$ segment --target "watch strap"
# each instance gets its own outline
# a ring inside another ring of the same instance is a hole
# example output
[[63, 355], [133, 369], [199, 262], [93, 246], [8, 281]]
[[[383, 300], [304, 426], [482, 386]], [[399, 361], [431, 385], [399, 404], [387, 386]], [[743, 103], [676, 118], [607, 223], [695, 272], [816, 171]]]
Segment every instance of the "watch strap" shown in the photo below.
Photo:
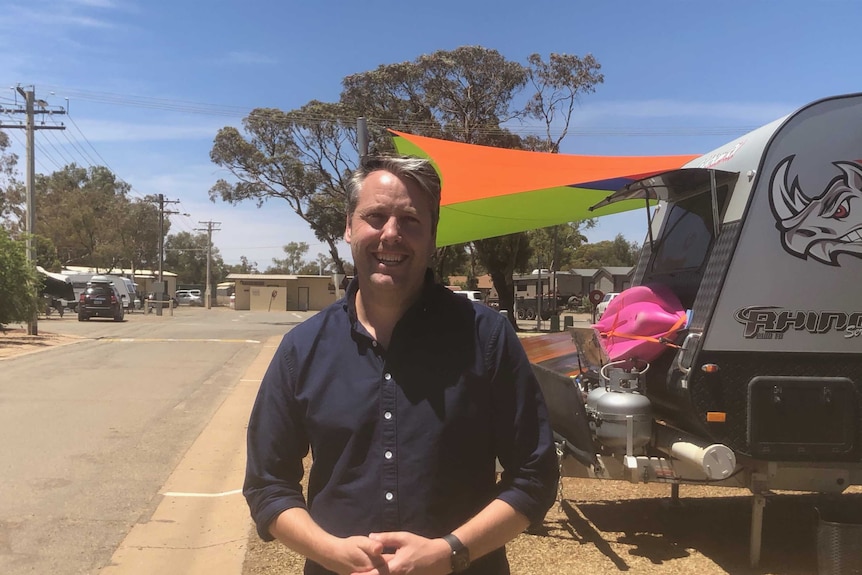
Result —
[[450, 533], [442, 537], [449, 545], [451, 549], [451, 567], [453, 572], [457, 573], [465, 570], [469, 567], [470, 563], [469, 551], [456, 535]]

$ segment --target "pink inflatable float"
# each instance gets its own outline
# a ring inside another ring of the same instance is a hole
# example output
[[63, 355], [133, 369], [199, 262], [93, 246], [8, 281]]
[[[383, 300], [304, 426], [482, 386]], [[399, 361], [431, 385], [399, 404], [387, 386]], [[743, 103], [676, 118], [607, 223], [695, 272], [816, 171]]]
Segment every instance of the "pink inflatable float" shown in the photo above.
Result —
[[623, 291], [610, 302], [600, 321], [592, 325], [598, 332], [601, 341], [611, 361], [633, 359], [650, 362], [673, 344], [674, 337], [686, 324], [686, 312], [674, 293], [664, 285], [654, 284], [633, 287]]

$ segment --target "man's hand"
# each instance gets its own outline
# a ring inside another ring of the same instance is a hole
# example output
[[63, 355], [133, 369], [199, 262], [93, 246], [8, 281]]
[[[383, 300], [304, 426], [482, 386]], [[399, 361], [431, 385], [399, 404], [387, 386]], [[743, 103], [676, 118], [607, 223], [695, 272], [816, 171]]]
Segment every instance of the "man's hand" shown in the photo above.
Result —
[[383, 544], [368, 537], [358, 536], [343, 538], [335, 538], [330, 546], [326, 555], [326, 560], [320, 563], [326, 568], [337, 573], [345, 575], [358, 572], [387, 573], [386, 560], [383, 554]]
[[400, 575], [404, 574], [419, 575], [445, 575], [451, 572], [450, 554], [451, 550], [448, 544], [441, 538], [431, 539], [407, 532], [370, 533], [369, 538], [378, 543], [388, 552], [383, 555], [386, 564], [366, 571], [357, 571], [352, 575]]

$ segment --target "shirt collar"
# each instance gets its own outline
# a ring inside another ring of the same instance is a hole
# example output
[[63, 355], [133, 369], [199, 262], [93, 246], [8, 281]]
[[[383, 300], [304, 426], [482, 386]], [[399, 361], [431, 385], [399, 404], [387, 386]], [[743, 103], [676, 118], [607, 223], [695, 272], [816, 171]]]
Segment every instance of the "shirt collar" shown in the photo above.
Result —
[[[425, 275], [423, 281], [422, 293], [418, 301], [416, 302], [407, 310], [402, 318], [412, 315], [420, 311], [427, 311], [434, 300], [433, 295], [436, 284], [432, 268], [426, 268]], [[354, 277], [348, 285], [345, 293], [344, 308], [348, 315], [352, 329], [364, 335], [369, 336], [367, 332], [358, 321], [356, 309], [356, 295], [359, 290], [359, 285], [358, 278]]]

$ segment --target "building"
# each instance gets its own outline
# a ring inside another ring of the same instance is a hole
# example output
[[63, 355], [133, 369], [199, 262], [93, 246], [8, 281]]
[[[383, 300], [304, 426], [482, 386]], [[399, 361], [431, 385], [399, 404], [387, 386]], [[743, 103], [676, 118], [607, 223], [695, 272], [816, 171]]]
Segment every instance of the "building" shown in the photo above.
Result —
[[336, 286], [333, 276], [274, 274], [246, 274], [230, 273], [226, 280], [234, 282], [234, 309], [256, 311], [299, 311], [320, 310], [333, 303], [343, 295], [347, 282], [347, 277]]

